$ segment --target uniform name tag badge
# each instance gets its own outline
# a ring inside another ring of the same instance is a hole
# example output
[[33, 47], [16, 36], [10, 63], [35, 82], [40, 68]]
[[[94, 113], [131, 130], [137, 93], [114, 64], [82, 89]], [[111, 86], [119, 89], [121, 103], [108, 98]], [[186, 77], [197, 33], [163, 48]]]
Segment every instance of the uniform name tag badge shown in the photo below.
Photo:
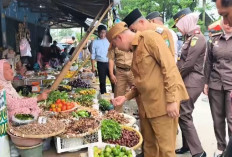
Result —
[[190, 43], [191, 47], [194, 47], [196, 45], [198, 38], [199, 37], [193, 37], [191, 41], [191, 45]]

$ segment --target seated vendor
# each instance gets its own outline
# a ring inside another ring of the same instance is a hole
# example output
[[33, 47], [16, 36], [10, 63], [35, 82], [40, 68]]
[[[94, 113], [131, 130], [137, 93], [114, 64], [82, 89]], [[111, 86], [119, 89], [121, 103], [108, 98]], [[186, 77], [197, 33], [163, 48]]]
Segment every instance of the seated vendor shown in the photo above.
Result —
[[19, 95], [13, 87], [11, 83], [14, 77], [12, 68], [11, 67], [7, 60], [3, 59], [1, 60], [0, 61], [0, 85], [3, 86], [3, 87], [6, 92], [6, 97], [8, 113], [9, 120], [11, 120], [12, 116], [16, 114], [31, 114], [36, 117], [40, 112], [40, 110], [38, 106], [37, 107], [37, 102], [40, 101], [47, 99], [50, 90], [47, 90], [42, 93], [35, 98], [24, 98], [20, 96]]
[[15, 68], [16, 72], [16, 77], [15, 75], [14, 80], [19, 80], [23, 79], [23, 78], [25, 75], [27, 71], [27, 68], [23, 65], [21, 61], [20, 61], [16, 63], [16, 70]]

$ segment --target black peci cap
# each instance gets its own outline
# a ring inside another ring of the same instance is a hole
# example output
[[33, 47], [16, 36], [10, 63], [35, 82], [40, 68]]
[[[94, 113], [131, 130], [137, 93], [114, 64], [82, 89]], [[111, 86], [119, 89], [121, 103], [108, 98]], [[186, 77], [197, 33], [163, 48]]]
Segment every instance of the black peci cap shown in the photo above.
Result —
[[157, 11], [155, 11], [150, 13], [146, 16], [147, 21], [148, 20], [150, 20], [158, 17], [162, 17], [162, 15]]
[[175, 22], [174, 26], [172, 27], [175, 27], [176, 23], [183, 17], [188, 14], [192, 13], [193, 12], [189, 9], [191, 8], [186, 8], [180, 11], [176, 14], [173, 16], [173, 18]]
[[98, 28], [98, 32], [102, 31], [103, 30], [107, 30], [107, 27], [104, 25], [99, 25]]
[[131, 25], [139, 18], [143, 16], [141, 12], [140, 12], [138, 8], [135, 9], [126, 16], [123, 20], [128, 26], [129, 28], [130, 26]]

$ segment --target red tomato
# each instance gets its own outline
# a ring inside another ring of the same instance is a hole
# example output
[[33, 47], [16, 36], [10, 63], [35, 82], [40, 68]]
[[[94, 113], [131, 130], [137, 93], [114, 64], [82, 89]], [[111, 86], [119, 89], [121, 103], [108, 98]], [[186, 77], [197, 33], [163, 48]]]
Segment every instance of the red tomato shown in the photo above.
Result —
[[53, 109], [51, 107], [49, 111], [53, 111]]
[[72, 109], [74, 106], [74, 104], [72, 102], [70, 106]]
[[57, 105], [58, 108], [62, 108], [63, 105], [61, 103]]
[[61, 99], [57, 99], [56, 103], [59, 104], [61, 101]]
[[62, 106], [61, 110], [64, 111], [68, 108], [66, 106]]
[[72, 107], [68, 105], [67, 107], [67, 111], [68, 110], [72, 109]]
[[56, 111], [59, 112], [61, 111], [61, 108], [57, 108]]

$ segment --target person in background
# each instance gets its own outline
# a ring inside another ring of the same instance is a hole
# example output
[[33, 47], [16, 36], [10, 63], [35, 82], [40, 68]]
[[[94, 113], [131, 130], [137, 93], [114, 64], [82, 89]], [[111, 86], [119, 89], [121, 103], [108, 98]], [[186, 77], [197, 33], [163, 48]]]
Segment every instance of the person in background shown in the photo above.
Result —
[[[96, 39], [93, 41], [92, 48], [91, 60], [92, 66], [92, 72], [94, 72], [96, 71], [95, 66], [95, 60], [97, 63], [97, 68], [99, 77], [100, 85], [100, 93], [102, 94], [106, 93], [106, 77], [107, 75], [110, 79], [109, 70], [109, 64], [107, 55], [108, 53], [109, 43], [107, 39], [106, 38], [106, 34], [107, 30], [106, 26], [102, 25], [99, 25], [98, 28], [98, 39]], [[111, 81], [112, 91], [113, 93], [114, 91], [114, 86], [112, 82]]]
[[53, 68], [58, 68], [56, 67], [60, 65], [59, 58], [60, 60], [60, 54], [61, 50], [60, 49], [57, 45], [57, 41], [53, 41], [53, 43], [50, 47], [50, 54], [49, 65]]
[[231, 99], [230, 95], [232, 88], [232, 80], [231, 82], [232, 74], [232, 61], [231, 63], [232, 57], [231, 49], [232, 41], [232, 28], [228, 25], [224, 24], [222, 19], [221, 25], [223, 32], [212, 35], [211, 41], [209, 41], [208, 47], [208, 51], [206, 59], [205, 68], [205, 77], [206, 83], [204, 89], [204, 93], [208, 96], [212, 115], [214, 124], [214, 130], [217, 141], [217, 149], [214, 156], [217, 157], [221, 157], [226, 148], [227, 143], [226, 140], [226, 125], [225, 118], [227, 121], [229, 138], [232, 134], [232, 110]]
[[73, 47], [75, 47], [77, 46], [77, 42], [74, 36], [72, 36], [73, 44], [72, 43]]
[[65, 63], [64, 62], [66, 58], [67, 56], [68, 58], [68, 55], [67, 48], [64, 48], [64, 50], [61, 54], [61, 63]]
[[[146, 17], [146, 19], [153, 23], [155, 23], [159, 25], [164, 26], [164, 20], [162, 16], [159, 12], [156, 11], [154, 12], [149, 13]], [[172, 35], [174, 44], [175, 54], [175, 61], [177, 61], [178, 57], [178, 45], [177, 41], [178, 43], [178, 38], [175, 32], [171, 29], [169, 29], [169, 30]]]
[[186, 101], [181, 102], [180, 110], [179, 125], [181, 129], [182, 133], [182, 144], [183, 144], [182, 148], [176, 150], [176, 154], [183, 154], [189, 151], [193, 157], [206, 157], [206, 153], [203, 149], [195, 127], [193, 121], [192, 115], [194, 108], [194, 104], [202, 92], [204, 85], [204, 72], [203, 67], [204, 63], [204, 59], [207, 46], [206, 41], [204, 36], [200, 30], [200, 26], [197, 25], [199, 17], [198, 13], [192, 13], [190, 9], [186, 8], [177, 13], [173, 18], [175, 22], [175, 26], [182, 34], [186, 36], [186, 40], [183, 45], [181, 51], [181, 56], [177, 63], [178, 68], [187, 89], [190, 99]]
[[144, 157], [174, 157], [175, 155], [176, 135], [178, 123], [179, 109], [179, 101], [188, 99], [188, 95], [183, 82], [172, 55], [166, 44], [160, 34], [152, 30], [134, 33], [128, 28], [124, 22], [120, 22], [111, 28], [107, 35], [108, 40], [111, 42], [112, 48], [116, 47], [120, 50], [130, 53], [129, 51], [133, 52], [132, 70], [134, 77], [134, 82], [135, 86], [127, 93], [123, 96], [119, 96], [111, 101], [115, 106], [122, 105], [127, 100], [140, 96], [140, 100], [138, 105], [139, 111], [141, 131], [144, 141]]
[[11, 64], [13, 71], [15, 71], [16, 63], [16, 54], [12, 47], [8, 46], [8, 48], [7, 49], [3, 51], [2, 55], [2, 59], [7, 59], [10, 64]]
[[61, 57], [59, 57], [60, 55], [61, 50], [57, 45], [57, 41], [53, 41], [53, 43], [50, 47], [50, 52], [51, 50], [50, 55], [50, 59], [57, 58], [57, 59]]
[[[109, 68], [110, 78], [112, 82], [113, 82], [115, 86], [114, 97], [122, 96], [126, 94], [126, 91], [128, 87], [132, 87], [133, 83], [133, 75], [131, 70], [131, 66], [132, 62], [133, 54], [132, 52], [126, 52], [119, 50], [116, 48], [114, 49], [113, 49], [108, 52], [109, 64]], [[123, 112], [123, 105], [119, 106], [117, 106], [116, 105], [115, 110], [119, 112]], [[114, 68], [116, 65], [116, 74], [115, 76]]]
[[231, 28], [232, 26], [232, 1], [230, 0], [213, 0], [211, 1], [216, 2], [216, 6], [218, 10], [219, 15], [223, 16], [224, 22], [225, 24], [229, 24]]

